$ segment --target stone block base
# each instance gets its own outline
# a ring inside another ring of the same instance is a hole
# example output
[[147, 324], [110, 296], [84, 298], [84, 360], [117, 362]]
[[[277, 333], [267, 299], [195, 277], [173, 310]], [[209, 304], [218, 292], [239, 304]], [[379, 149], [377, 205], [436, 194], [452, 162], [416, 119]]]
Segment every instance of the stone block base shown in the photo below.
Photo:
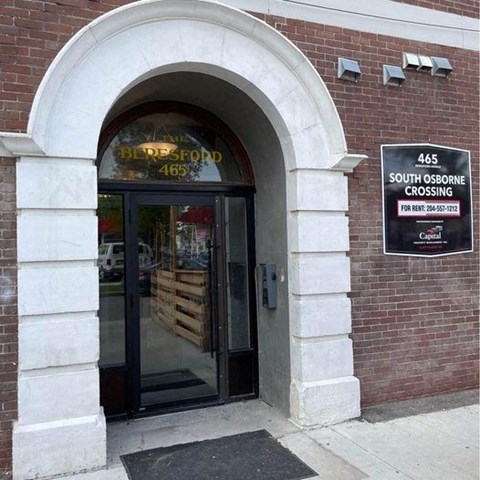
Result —
[[309, 427], [325, 425], [337, 423], [360, 416], [360, 385], [358, 379], [352, 376], [325, 380], [316, 382], [304, 382], [292, 381], [290, 389], [290, 405], [291, 421], [300, 427]]
[[51, 422], [40, 423], [28, 425], [15, 424], [13, 435], [13, 472], [15, 480], [27, 480], [102, 468], [106, 467], [106, 427], [104, 414], [96, 415]]

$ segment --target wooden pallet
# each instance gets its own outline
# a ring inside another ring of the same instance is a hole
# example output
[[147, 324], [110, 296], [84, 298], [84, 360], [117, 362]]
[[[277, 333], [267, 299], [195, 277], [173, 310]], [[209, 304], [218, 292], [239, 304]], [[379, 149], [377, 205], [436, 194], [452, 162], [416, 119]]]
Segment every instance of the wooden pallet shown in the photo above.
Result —
[[162, 323], [168, 330], [190, 341], [204, 350], [208, 350], [210, 334], [209, 323], [208, 272], [193, 270], [176, 270], [172, 271], [158, 270], [152, 275], [151, 290], [153, 320]]
[[203, 271], [193, 270], [175, 270], [175, 332], [205, 350], [209, 349], [209, 309], [208, 286], [208, 273]]
[[152, 311], [153, 320], [162, 324], [170, 331], [174, 333], [175, 331], [175, 320], [174, 285], [174, 273], [166, 270], [157, 270], [151, 277], [151, 289]]

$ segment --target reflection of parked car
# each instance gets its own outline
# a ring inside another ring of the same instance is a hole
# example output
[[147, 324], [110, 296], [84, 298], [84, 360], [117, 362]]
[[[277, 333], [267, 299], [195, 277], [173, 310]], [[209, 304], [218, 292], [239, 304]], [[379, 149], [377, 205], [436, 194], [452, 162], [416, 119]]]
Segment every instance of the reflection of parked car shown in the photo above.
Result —
[[140, 268], [139, 271], [139, 293], [142, 295], [146, 296], [150, 296], [151, 292], [151, 278], [152, 268], [144, 267], [146, 268]]
[[99, 255], [98, 260], [100, 280], [113, 280], [122, 278], [124, 270], [124, 243], [122, 242], [121, 242], [99, 244]]
[[[123, 277], [124, 271], [124, 242], [112, 242], [110, 243], [104, 243], [99, 245], [99, 256], [98, 261], [100, 280], [119, 280]], [[140, 242], [138, 245], [138, 257], [139, 267], [141, 271], [151, 264], [153, 260], [153, 253], [151, 247], [144, 243]]]
[[153, 252], [150, 246], [144, 243], [139, 243], [138, 248], [138, 252], [139, 268], [141, 269], [147, 267], [148, 267], [152, 264], [154, 257]]

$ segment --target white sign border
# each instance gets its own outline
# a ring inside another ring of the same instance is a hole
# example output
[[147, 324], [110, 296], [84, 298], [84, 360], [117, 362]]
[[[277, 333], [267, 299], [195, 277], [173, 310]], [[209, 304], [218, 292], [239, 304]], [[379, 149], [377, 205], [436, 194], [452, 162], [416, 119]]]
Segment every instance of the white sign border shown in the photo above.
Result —
[[[382, 199], [382, 219], [383, 241], [383, 251], [384, 255], [401, 256], [413, 257], [432, 258], [462, 254], [474, 252], [473, 206], [472, 185], [471, 162], [471, 151], [464, 149], [442, 145], [427, 143], [403, 143], [399, 144], [380, 144], [381, 164], [381, 177]], [[386, 233], [385, 210], [385, 196], [384, 173], [384, 147], [435, 147], [467, 153], [468, 157], [469, 182], [470, 212], [470, 226], [472, 234], [471, 241], [472, 248], [469, 250], [464, 250], [456, 252], [438, 253], [439, 254], [428, 255], [412, 253], [402, 253], [386, 252]]]

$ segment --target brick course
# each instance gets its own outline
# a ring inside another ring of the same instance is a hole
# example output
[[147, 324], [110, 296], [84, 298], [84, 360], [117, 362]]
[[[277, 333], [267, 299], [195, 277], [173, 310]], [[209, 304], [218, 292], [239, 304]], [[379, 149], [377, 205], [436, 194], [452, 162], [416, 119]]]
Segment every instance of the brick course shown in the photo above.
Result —
[[454, 14], [475, 18], [479, 18], [480, 12], [480, 2], [477, 0], [464, 0], [460, 1], [450, 0], [393, 0], [399, 3], [404, 3], [429, 9], [442, 11]]
[[17, 281], [16, 256], [16, 221], [15, 180], [15, 160], [10, 158], [0, 158], [0, 478], [2, 469], [7, 469], [10, 465], [11, 452], [12, 422], [17, 416], [17, 385], [18, 331], [16, 289]]
[[[380, 181], [380, 144], [385, 143], [403, 143], [428, 142], [472, 150], [472, 179], [479, 179], [478, 103], [478, 54], [474, 52], [331, 27], [273, 16], [257, 15], [288, 37], [307, 55], [326, 83], [337, 107], [344, 126], [350, 153], [366, 153], [370, 157], [349, 176], [352, 279], [353, 333], [356, 374], [361, 379], [363, 404], [370, 404], [475, 387], [478, 383], [478, 253], [428, 259], [384, 256], [382, 250], [381, 186]], [[25, 131], [34, 94], [48, 66], [61, 48], [79, 29], [106, 11], [130, 2], [125, 0], [68, 0], [48, 1], [26, 0], [3, 0], [0, 15], [0, 63], [5, 66], [0, 73], [0, 131]], [[14, 163], [13, 159], [0, 159], [0, 270], [2, 282], [0, 293], [0, 467], [8, 467], [11, 450], [11, 422], [16, 416], [16, 383], [17, 339], [16, 301]], [[406, 71], [407, 81], [399, 88], [382, 86], [382, 64], [400, 65], [403, 50], [448, 57], [455, 69], [449, 78], [435, 78], [426, 73]], [[402, 0], [408, 3], [478, 18], [478, 2], [432, 1]], [[359, 60], [363, 75], [357, 84], [337, 79], [337, 60], [340, 56]], [[479, 197], [474, 187], [475, 224], [478, 225]], [[480, 244], [477, 231], [474, 245]]]

